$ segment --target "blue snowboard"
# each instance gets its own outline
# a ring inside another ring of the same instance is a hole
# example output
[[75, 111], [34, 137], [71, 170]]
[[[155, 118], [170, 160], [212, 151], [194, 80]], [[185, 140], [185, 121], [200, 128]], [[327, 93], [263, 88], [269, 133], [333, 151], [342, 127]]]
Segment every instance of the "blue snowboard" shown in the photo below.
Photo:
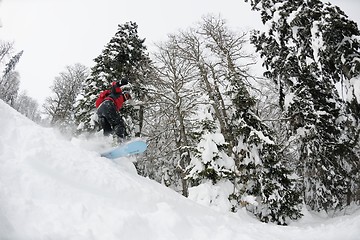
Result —
[[137, 139], [124, 143], [119, 146], [109, 150], [102, 153], [101, 154], [102, 157], [105, 157], [110, 159], [114, 159], [118, 158], [142, 153], [146, 150], [147, 146], [146, 141], [141, 139]]

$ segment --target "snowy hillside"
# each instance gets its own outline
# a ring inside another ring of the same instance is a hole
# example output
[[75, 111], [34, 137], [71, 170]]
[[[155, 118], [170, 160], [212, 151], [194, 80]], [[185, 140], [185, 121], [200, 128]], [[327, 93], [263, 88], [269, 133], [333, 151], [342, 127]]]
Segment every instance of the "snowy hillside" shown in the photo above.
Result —
[[328, 219], [312, 216], [308, 212], [300, 222], [287, 227], [261, 223], [249, 216], [244, 212], [236, 214], [222, 214], [184, 198], [180, 195], [155, 182], [137, 175], [130, 159], [122, 159], [118, 164], [100, 157], [96, 151], [86, 150], [73, 142], [63, 139], [54, 130], [41, 127], [22, 116], [1, 101], [0, 106], [0, 240], [11, 239], [31, 240], [50, 239], [83, 240], [99, 239], [103, 240], [122, 239], [148, 239], [195, 240], [208, 239], [227, 240], [236, 239], [249, 240], [330, 239], [355, 240], [360, 238], [360, 213]]

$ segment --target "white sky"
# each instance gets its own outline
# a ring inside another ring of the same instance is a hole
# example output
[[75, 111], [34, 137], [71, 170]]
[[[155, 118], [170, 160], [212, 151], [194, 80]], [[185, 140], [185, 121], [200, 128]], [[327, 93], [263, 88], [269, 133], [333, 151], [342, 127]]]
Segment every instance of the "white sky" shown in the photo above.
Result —
[[[208, 13], [221, 14], [235, 30], [245, 30], [249, 28], [258, 28], [262, 27], [258, 13], [250, 12], [250, 5], [241, 0], [183, 0], [179, 1], [165, 0], [68, 0], [0, 0], [0, 18], [2, 26], [0, 30], [0, 39], [14, 42], [16, 52], [24, 49], [24, 53], [17, 66], [21, 79], [21, 90], [26, 90], [28, 95], [38, 100], [41, 105], [45, 98], [51, 95], [50, 88], [54, 79], [60, 72], [65, 70], [65, 66], [80, 63], [91, 68], [94, 64], [93, 59], [99, 55], [106, 44], [116, 33], [117, 25], [132, 21], [138, 24], [139, 36], [146, 39], [146, 43], [150, 52], [154, 43], [166, 40], [168, 34], [175, 33], [180, 29], [185, 29], [192, 26]], [[331, 0], [331, 2], [341, 7], [350, 18], [360, 24], [360, 0]]]

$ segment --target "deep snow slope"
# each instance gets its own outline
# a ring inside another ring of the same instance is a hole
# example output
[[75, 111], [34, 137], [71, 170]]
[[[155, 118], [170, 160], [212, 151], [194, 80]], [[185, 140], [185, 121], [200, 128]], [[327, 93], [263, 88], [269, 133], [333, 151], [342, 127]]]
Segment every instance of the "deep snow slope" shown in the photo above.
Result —
[[360, 239], [360, 213], [329, 220], [305, 221], [293, 226], [284, 227], [261, 223], [244, 213], [234, 214], [222, 214], [184, 198], [171, 190], [153, 181], [137, 175], [129, 159], [122, 159], [116, 163], [100, 157], [96, 151], [87, 150], [63, 138], [52, 129], [40, 127], [15, 111], [0, 100], [0, 240], [10, 239], [33, 240], [47, 239], [86, 240], [96, 239], [103, 240], [122, 239], [133, 240], [170, 239], [199, 240], [206, 239], [229, 240], [233, 239], [252, 240], [265, 239], [269, 240], [310, 239], [347, 239], [351, 240]]

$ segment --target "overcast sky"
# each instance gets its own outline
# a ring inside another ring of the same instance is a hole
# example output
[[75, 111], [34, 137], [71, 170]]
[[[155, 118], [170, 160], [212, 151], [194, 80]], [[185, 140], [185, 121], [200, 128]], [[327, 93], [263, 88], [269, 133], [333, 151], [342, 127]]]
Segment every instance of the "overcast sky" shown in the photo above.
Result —
[[[91, 68], [94, 64], [93, 59], [98, 56], [105, 45], [116, 33], [117, 25], [132, 21], [138, 24], [139, 36], [146, 39], [145, 43], [151, 52], [155, 43], [166, 40], [169, 33], [176, 33], [180, 29], [186, 29], [202, 19], [200, 18], [208, 13], [220, 14], [234, 30], [246, 30], [250, 28], [258, 28], [262, 27], [258, 13], [250, 12], [250, 6], [242, 0], [180, 0], [176, 1], [166, 0], [68, 0], [0, 0], [0, 18], [2, 26], [0, 30], [0, 39], [14, 42], [16, 51], [24, 50], [24, 53], [17, 66], [21, 79], [21, 90], [26, 90], [28, 95], [38, 100], [40, 104], [51, 94], [49, 87], [51, 86], [55, 77], [61, 72], [65, 70], [65, 66], [80, 63]], [[333, 3], [341, 7], [350, 18], [360, 24], [360, 0], [329, 0]]]

